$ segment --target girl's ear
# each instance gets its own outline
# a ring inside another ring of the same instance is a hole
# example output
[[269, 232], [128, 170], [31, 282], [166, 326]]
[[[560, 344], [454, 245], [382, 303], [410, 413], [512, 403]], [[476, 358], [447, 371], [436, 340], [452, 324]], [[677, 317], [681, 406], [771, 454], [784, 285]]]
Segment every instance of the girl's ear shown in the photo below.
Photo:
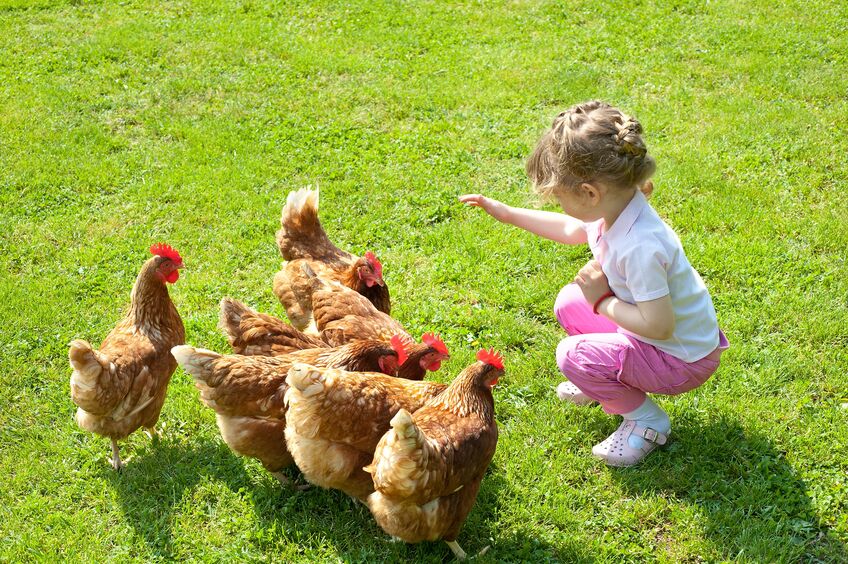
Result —
[[600, 201], [601, 197], [601, 193], [600, 189], [596, 186], [592, 184], [588, 183], [582, 183], [580, 186], [580, 190], [583, 195], [591, 205], [596, 206]]

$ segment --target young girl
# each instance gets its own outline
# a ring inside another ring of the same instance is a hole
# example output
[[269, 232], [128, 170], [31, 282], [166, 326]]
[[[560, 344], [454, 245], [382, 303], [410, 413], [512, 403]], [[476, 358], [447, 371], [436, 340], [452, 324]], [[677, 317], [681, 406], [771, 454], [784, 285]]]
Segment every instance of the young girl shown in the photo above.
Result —
[[553, 311], [568, 335], [556, 349], [557, 364], [567, 379], [556, 388], [559, 398], [581, 405], [598, 402], [608, 414], [623, 414], [623, 423], [613, 434], [592, 449], [593, 454], [614, 466], [630, 466], [638, 463], [658, 445], [665, 444], [671, 428], [669, 417], [646, 393], [677, 395], [702, 385], [717, 369], [722, 351], [729, 345], [718, 327], [715, 310], [704, 282], [688, 262], [677, 235], [661, 220], [646, 199], [653, 187], [649, 180], [655, 169], [655, 161], [647, 152], [639, 122], [604, 102], [593, 101], [579, 104], [558, 115], [529, 158], [526, 168], [536, 194], [557, 201], [566, 214], [511, 207], [476, 193], [459, 197], [462, 202], [481, 208], [496, 219], [561, 243], [572, 245], [588, 243], [593, 257], [560, 292]]

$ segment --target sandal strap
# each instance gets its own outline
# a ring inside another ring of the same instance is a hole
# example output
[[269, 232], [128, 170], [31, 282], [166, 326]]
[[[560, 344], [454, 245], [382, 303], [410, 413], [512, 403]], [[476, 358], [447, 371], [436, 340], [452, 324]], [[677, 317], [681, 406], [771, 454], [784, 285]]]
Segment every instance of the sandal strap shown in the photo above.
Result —
[[636, 425], [631, 432], [648, 441], [661, 445], [666, 444], [668, 436], [653, 429], [648, 427], [643, 427]]

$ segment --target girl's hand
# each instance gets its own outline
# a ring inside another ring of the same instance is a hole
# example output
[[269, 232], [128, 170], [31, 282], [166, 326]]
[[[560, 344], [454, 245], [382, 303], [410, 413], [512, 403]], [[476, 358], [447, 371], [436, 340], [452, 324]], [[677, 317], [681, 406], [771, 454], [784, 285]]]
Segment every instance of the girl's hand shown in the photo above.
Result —
[[480, 194], [467, 194], [459, 196], [459, 200], [464, 203], [473, 206], [482, 208], [487, 213], [496, 219], [501, 222], [508, 222], [508, 218], [510, 213], [510, 207], [501, 202], [484, 196]]
[[586, 300], [590, 305], [594, 305], [603, 295], [610, 291], [608, 280], [602, 270], [599, 261], [592, 259], [576, 274], [574, 281], [581, 289]]

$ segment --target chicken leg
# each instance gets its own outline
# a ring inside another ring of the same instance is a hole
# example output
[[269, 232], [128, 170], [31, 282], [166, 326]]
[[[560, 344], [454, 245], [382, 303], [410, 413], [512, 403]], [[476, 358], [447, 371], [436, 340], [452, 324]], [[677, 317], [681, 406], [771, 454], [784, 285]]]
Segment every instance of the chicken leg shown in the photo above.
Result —
[[445, 541], [452, 551], [458, 560], [465, 560], [467, 556], [465, 552], [456, 541]]
[[112, 466], [115, 470], [120, 472], [124, 468], [125, 464], [121, 461], [117, 439], [111, 439], [112, 453], [112, 458], [109, 460]]

